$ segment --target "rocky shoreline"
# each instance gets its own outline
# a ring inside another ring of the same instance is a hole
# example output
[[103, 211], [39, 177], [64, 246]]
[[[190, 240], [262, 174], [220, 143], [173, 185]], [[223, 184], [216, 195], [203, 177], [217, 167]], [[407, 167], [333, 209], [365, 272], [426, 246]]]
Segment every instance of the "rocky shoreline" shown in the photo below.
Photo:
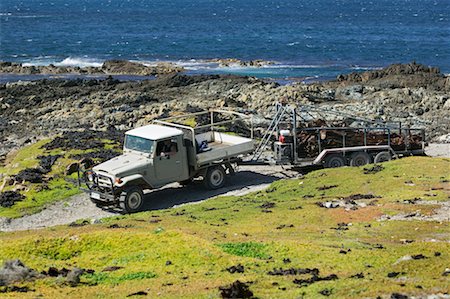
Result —
[[[202, 75], [188, 76], [176, 71], [158, 75], [155, 80], [131, 81], [121, 81], [111, 78], [102, 79], [44, 80], [0, 84], [0, 157], [15, 149], [39, 139], [48, 137], [70, 130], [106, 130], [112, 127], [121, 131], [146, 124], [157, 118], [167, 116], [174, 112], [189, 112], [212, 107], [223, 107], [270, 116], [273, 103], [281, 99], [285, 99], [298, 105], [311, 105], [349, 114], [353, 116], [387, 121], [402, 122], [403, 126], [424, 127], [429, 140], [440, 142], [450, 142], [450, 78], [441, 74], [439, 70], [414, 63], [399, 65], [394, 65], [382, 70], [338, 76], [336, 80], [326, 82], [307, 84], [298, 83], [285, 86], [250, 77], [227, 75]], [[122, 72], [116, 63], [106, 68], [112, 72]], [[3, 63], [0, 69], [17, 67]]]
[[[159, 62], [151, 65], [142, 63], [125, 60], [107, 60], [100, 66], [78, 67], [80, 66], [58, 66], [53, 64], [47, 65], [28, 65], [20, 63], [0, 61], [0, 74], [29, 75], [117, 75], [152, 76], [181, 73], [187, 71], [184, 67], [171, 62]], [[220, 67], [229, 67], [233, 66], [246, 67], [261, 67], [274, 64], [275, 62], [258, 59], [248, 61], [232, 58], [217, 58], [204, 60], [205, 63], [211, 63], [216, 64]]]
[[12, 74], [33, 75], [37, 74], [48, 75], [61, 75], [65, 74], [86, 75], [127, 75], [150, 76], [184, 72], [184, 68], [168, 62], [161, 62], [151, 66], [125, 60], [109, 60], [104, 62], [102, 66], [98, 67], [89, 67], [67, 66], [56, 66], [52, 64], [45, 66], [24, 65], [20, 63], [8, 62], [0, 62], [0, 74]]

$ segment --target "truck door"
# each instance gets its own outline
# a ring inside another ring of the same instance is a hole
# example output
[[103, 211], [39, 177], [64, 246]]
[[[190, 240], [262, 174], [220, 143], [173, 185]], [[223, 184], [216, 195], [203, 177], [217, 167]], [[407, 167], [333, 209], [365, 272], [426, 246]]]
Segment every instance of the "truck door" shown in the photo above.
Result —
[[160, 140], [157, 143], [156, 151], [154, 161], [155, 176], [157, 179], [159, 184], [163, 184], [171, 182], [174, 182], [179, 180], [183, 173], [183, 156], [180, 150], [181, 148], [177, 137], [173, 137], [168, 139]]

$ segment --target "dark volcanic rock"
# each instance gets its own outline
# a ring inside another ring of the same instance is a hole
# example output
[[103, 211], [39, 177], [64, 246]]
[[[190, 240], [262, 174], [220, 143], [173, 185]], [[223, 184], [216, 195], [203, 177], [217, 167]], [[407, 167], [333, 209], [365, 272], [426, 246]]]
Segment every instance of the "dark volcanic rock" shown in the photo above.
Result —
[[363, 273], [361, 272], [359, 273], [358, 273], [354, 275], [350, 276], [350, 278], [364, 279], [363, 278], [365, 277]]
[[72, 132], [64, 132], [62, 135], [55, 138], [50, 142], [41, 147], [47, 150], [51, 150], [59, 148], [64, 150], [77, 149], [83, 150], [92, 149], [103, 148], [105, 144], [100, 139], [109, 139], [108, 137], [118, 138], [119, 134], [116, 135], [115, 133], [110, 134], [106, 132], [95, 131], [89, 130], [79, 132], [78, 131]]
[[281, 268], [277, 269], [273, 269], [273, 270], [268, 272], [267, 274], [270, 275], [278, 276], [293, 275], [307, 274], [311, 274], [314, 276], [320, 275], [319, 274], [319, 270], [316, 268], [311, 268], [313, 269], [307, 268], [292, 268], [286, 269]]
[[330, 189], [338, 187], [337, 185], [323, 185], [325, 186], [318, 187], [317, 190], [321, 191]]
[[310, 278], [306, 279], [296, 279], [292, 282], [301, 286], [306, 286], [311, 284], [315, 282], [322, 281], [337, 280], [338, 278], [339, 277], [335, 274], [333, 274], [323, 277], [318, 276], [314, 275]]
[[48, 271], [42, 271], [41, 274], [52, 277], [57, 277], [59, 276], [66, 277], [67, 275], [70, 271], [69, 269], [62, 267], [64, 268], [59, 269], [55, 267], [49, 267]]
[[347, 197], [341, 198], [346, 202], [350, 202], [355, 200], [368, 199], [380, 198], [380, 196], [376, 196], [372, 194], [354, 194]]
[[425, 259], [429, 258], [427, 257], [422, 254], [417, 254], [419, 255], [412, 255], [411, 258], [415, 260], [421, 259]]
[[423, 86], [444, 89], [445, 87], [445, 79], [438, 68], [430, 67], [413, 62], [408, 64], [394, 64], [384, 69], [369, 71], [361, 73], [353, 73], [346, 75], [340, 75], [337, 77], [337, 81], [342, 82], [353, 82], [369, 83], [367, 82], [378, 83], [389, 82], [391, 86], [400, 87], [418, 87]]
[[40, 159], [39, 163], [39, 167], [35, 168], [28, 168], [20, 171], [14, 178], [17, 182], [22, 182], [24, 181], [34, 183], [43, 183], [43, 175], [50, 172], [53, 165], [56, 161], [62, 155], [50, 155], [48, 156], [39, 156], [38, 159]]
[[319, 294], [323, 295], [324, 296], [330, 296], [332, 294], [332, 290], [330, 289], [324, 289], [320, 291], [319, 290]]
[[6, 191], [1, 193], [0, 194], [0, 206], [5, 207], [5, 208], [13, 206], [16, 202], [23, 200], [26, 197], [15, 191]]
[[254, 293], [250, 291], [248, 285], [237, 280], [230, 285], [229, 286], [225, 286], [219, 287], [220, 293], [222, 298], [252, 298]]
[[395, 272], [389, 272], [387, 275], [387, 277], [392, 278], [394, 278], [400, 275], [406, 274], [403, 272], [397, 272], [393, 271]]
[[84, 220], [80, 222], [72, 222], [69, 224], [67, 225], [70, 227], [80, 227], [85, 226], [90, 224], [91, 223], [87, 220]]
[[28, 169], [21, 170], [18, 174], [14, 176], [14, 178], [17, 182], [21, 182], [26, 181], [24, 182], [38, 183], [42, 183], [43, 181], [43, 176], [44, 172], [42, 170], [35, 168], [26, 168]]
[[226, 269], [228, 272], [233, 274], [234, 273], [244, 273], [244, 266], [240, 264], [237, 264], [239, 265], [229, 267]]
[[143, 291], [137, 291], [139, 292], [132, 293], [126, 296], [126, 297], [139, 296], [147, 296], [148, 294], [147, 292]]
[[[106, 150], [101, 150], [80, 154], [71, 155], [70, 158], [77, 160], [82, 160], [87, 161], [86, 159], [96, 160], [100, 163], [108, 160], [120, 155], [121, 153], [114, 150], [108, 149]], [[91, 168], [89, 167], [83, 166], [86, 168]]]
[[374, 174], [383, 170], [384, 168], [384, 166], [378, 164], [376, 165], [375, 165], [368, 167], [363, 168], [364, 172], [364, 174]]
[[398, 293], [392, 293], [390, 298], [393, 299], [407, 299], [410, 298], [406, 295]]
[[49, 155], [47, 156], [40, 156], [36, 157], [40, 160], [39, 163], [40, 169], [41, 169], [43, 173], [47, 173], [51, 171], [52, 167], [56, 161], [57, 159], [61, 157], [61, 155]]
[[26, 286], [21, 287], [12, 285], [14, 286], [7, 286], [2, 289], [0, 289], [0, 293], [4, 293], [15, 292], [23, 293], [31, 291], [35, 291]]
[[277, 205], [273, 202], [266, 202], [261, 205], [259, 207], [263, 209], [270, 209], [275, 207]]

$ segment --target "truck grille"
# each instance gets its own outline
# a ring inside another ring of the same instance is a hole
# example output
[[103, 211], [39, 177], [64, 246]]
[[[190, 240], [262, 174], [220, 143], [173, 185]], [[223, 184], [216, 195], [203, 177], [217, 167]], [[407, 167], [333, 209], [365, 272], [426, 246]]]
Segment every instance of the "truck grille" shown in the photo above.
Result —
[[97, 174], [98, 184], [99, 187], [107, 188], [111, 188], [112, 186], [112, 182], [111, 178], [108, 177], [100, 174]]

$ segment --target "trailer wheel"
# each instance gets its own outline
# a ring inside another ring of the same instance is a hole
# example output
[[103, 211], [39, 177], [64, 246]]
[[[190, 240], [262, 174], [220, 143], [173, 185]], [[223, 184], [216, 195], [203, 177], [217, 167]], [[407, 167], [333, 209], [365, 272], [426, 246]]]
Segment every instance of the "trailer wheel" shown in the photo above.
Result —
[[132, 213], [140, 211], [143, 205], [143, 193], [141, 188], [137, 187], [132, 187], [134, 188], [125, 189], [120, 195], [119, 201], [119, 205], [121, 209], [128, 213]]
[[362, 166], [370, 163], [370, 156], [365, 152], [357, 152], [352, 154], [350, 162], [350, 166]]
[[222, 166], [209, 167], [204, 178], [204, 183], [207, 188], [210, 189], [215, 190], [213, 189], [218, 189], [224, 186], [225, 182], [225, 177], [226, 175], [224, 170]]
[[324, 167], [329, 168], [335, 168], [345, 166], [345, 161], [343, 157], [343, 156], [337, 154], [333, 154], [328, 156], [327, 156], [324, 163]]
[[388, 161], [392, 160], [390, 159], [392, 158], [390, 153], [388, 152], [378, 152], [374, 159], [374, 163], [380, 163]]

